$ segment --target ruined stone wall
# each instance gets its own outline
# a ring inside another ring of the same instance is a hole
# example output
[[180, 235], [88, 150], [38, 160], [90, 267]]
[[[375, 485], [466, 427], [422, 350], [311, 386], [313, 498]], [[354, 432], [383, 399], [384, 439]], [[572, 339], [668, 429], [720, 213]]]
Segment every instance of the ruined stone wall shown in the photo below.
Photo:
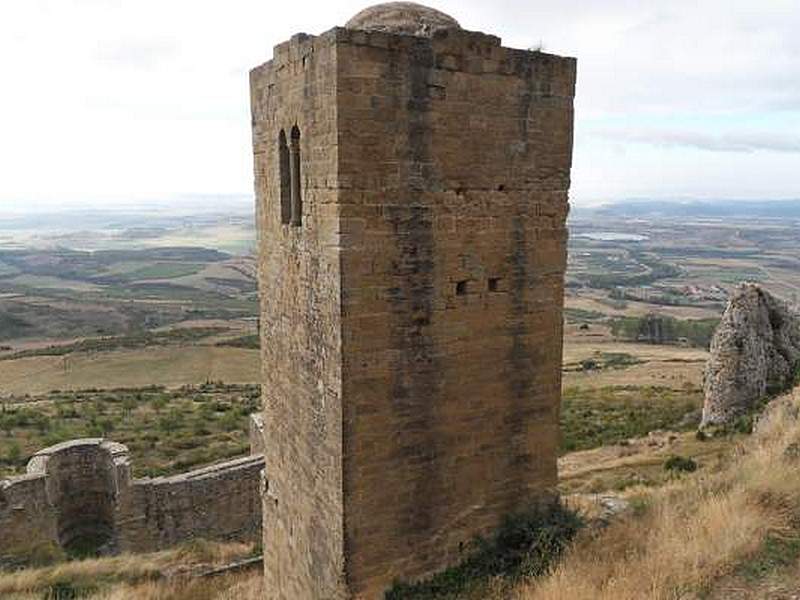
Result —
[[[339, 141], [337, 127], [335, 38], [330, 36], [310, 37], [301, 35], [275, 48], [273, 60], [251, 71], [251, 95], [260, 261], [262, 359], [263, 371], [264, 435], [270, 446], [265, 458], [269, 482], [264, 499], [265, 574], [267, 590], [280, 590], [280, 598], [334, 598], [339, 594], [344, 570], [341, 464], [341, 361], [339, 224], [337, 200], [337, 166]], [[301, 225], [282, 224], [278, 149], [281, 130], [288, 138], [294, 125], [300, 130], [302, 209]]]
[[0, 481], [0, 567], [16, 564], [57, 545], [57, 516], [54, 508], [48, 501], [45, 486], [45, 479], [42, 473], [17, 477]]
[[23, 560], [41, 548], [52, 547], [91, 546], [103, 553], [156, 551], [194, 538], [225, 540], [256, 541], [261, 535], [260, 475], [264, 467], [262, 455], [255, 455], [233, 460], [171, 477], [131, 480], [128, 450], [125, 446], [100, 439], [87, 439], [67, 442], [40, 451], [29, 462], [27, 475], [0, 481], [0, 564]]
[[124, 492], [124, 498], [120, 501], [116, 517], [118, 544], [121, 551], [139, 552], [168, 547], [193, 538], [230, 541], [255, 541], [261, 534], [260, 472], [264, 469], [263, 456], [250, 456], [170, 477], [136, 480]]
[[454, 30], [430, 39], [353, 31], [338, 31], [339, 153], [341, 222], [344, 446], [347, 577], [357, 597], [377, 598], [394, 579], [417, 579], [458, 561], [474, 536], [492, 531], [504, 516], [529, 507], [555, 488], [561, 372], [563, 279], [566, 262], [568, 195], [571, 160], [575, 60], [504, 48], [497, 37]]
[[57, 530], [57, 545], [64, 547], [89, 543], [114, 546], [115, 514], [118, 494], [129, 478], [128, 450], [125, 446], [100, 439], [67, 441], [40, 451], [27, 464], [28, 474], [43, 474], [48, 502], [55, 508]]

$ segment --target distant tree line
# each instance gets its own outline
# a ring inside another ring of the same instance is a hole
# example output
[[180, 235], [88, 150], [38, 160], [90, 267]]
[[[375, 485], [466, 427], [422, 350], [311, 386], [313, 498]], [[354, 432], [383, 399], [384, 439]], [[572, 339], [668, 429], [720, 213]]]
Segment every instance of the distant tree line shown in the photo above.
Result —
[[677, 319], [673, 317], [649, 314], [643, 317], [623, 317], [612, 320], [610, 324], [612, 333], [615, 337], [628, 340], [641, 341], [656, 344], [666, 344], [682, 342], [698, 347], [708, 348], [711, 340], [720, 320], [716, 318], [700, 319]]

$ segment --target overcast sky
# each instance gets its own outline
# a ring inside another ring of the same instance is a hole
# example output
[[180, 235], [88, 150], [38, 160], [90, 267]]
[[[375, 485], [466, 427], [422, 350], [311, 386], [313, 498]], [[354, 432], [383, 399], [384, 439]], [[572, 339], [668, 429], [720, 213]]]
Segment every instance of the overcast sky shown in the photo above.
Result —
[[[270, 58], [273, 46], [297, 32], [318, 33], [340, 24], [369, 3], [357, 0], [288, 2], [265, 0], [0, 0], [0, 208], [76, 203], [111, 203], [194, 194], [251, 194], [252, 187], [247, 71]], [[465, 28], [498, 34], [509, 47], [544, 46], [545, 50], [579, 58], [572, 200], [581, 205], [634, 197], [800, 198], [800, 0], [430, 0], [429, 4], [454, 16]]]

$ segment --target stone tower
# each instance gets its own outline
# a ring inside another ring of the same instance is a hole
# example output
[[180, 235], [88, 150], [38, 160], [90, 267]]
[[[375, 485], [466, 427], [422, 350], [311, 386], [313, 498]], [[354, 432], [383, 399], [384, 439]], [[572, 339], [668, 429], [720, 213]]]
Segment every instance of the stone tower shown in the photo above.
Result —
[[250, 72], [260, 263], [265, 455], [264, 544], [268, 597], [289, 599], [378, 598], [394, 580], [417, 580], [461, 559], [475, 535], [490, 533], [503, 517], [551, 495], [555, 484], [562, 345], [562, 316], [576, 60], [503, 47], [496, 36], [462, 30], [454, 19], [434, 10], [405, 2], [367, 8], [343, 27], [315, 36], [300, 34], [275, 48], [273, 59]]

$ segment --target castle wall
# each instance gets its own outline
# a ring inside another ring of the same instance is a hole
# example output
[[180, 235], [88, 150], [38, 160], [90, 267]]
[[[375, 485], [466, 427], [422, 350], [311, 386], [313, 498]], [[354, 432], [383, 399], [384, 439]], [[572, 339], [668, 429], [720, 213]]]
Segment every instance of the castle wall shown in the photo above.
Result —
[[338, 29], [338, 102], [341, 229], [345, 532], [348, 581], [356, 597], [375, 598], [394, 580], [420, 578], [458, 561], [475, 535], [490, 533], [504, 516], [529, 507], [555, 488], [561, 372], [563, 277], [566, 264], [566, 221], [571, 157], [575, 60], [504, 48], [495, 37], [458, 30], [428, 39]]
[[[270, 442], [265, 458], [269, 483], [264, 497], [265, 585], [281, 598], [336, 598], [340, 592], [344, 569], [341, 464], [341, 363], [339, 223], [336, 200], [338, 151], [335, 38], [328, 36], [312, 37], [300, 35], [275, 48], [273, 60], [251, 71], [251, 95], [260, 261], [261, 318], [264, 420], [264, 438]], [[299, 226], [281, 223], [279, 138], [282, 129], [288, 139], [294, 125], [300, 130], [302, 222]]]
[[260, 472], [264, 469], [263, 456], [250, 456], [170, 477], [136, 480], [125, 491], [125, 498], [119, 503], [116, 514], [118, 544], [121, 551], [142, 552], [169, 547], [194, 538], [227, 541], [255, 541], [261, 536]]
[[47, 500], [44, 474], [18, 476], [12, 479], [0, 480], [0, 567], [17, 564], [39, 553], [43, 550], [57, 546], [57, 519], [54, 507]]
[[92, 544], [104, 553], [157, 551], [191, 539], [254, 541], [261, 538], [261, 510], [260, 487], [264, 461], [260, 455], [239, 458], [175, 476], [151, 479], [131, 479], [128, 451], [125, 446], [100, 439], [86, 439], [67, 442], [42, 450], [30, 460], [27, 475], [0, 481], [0, 565], [24, 561], [43, 549]]

